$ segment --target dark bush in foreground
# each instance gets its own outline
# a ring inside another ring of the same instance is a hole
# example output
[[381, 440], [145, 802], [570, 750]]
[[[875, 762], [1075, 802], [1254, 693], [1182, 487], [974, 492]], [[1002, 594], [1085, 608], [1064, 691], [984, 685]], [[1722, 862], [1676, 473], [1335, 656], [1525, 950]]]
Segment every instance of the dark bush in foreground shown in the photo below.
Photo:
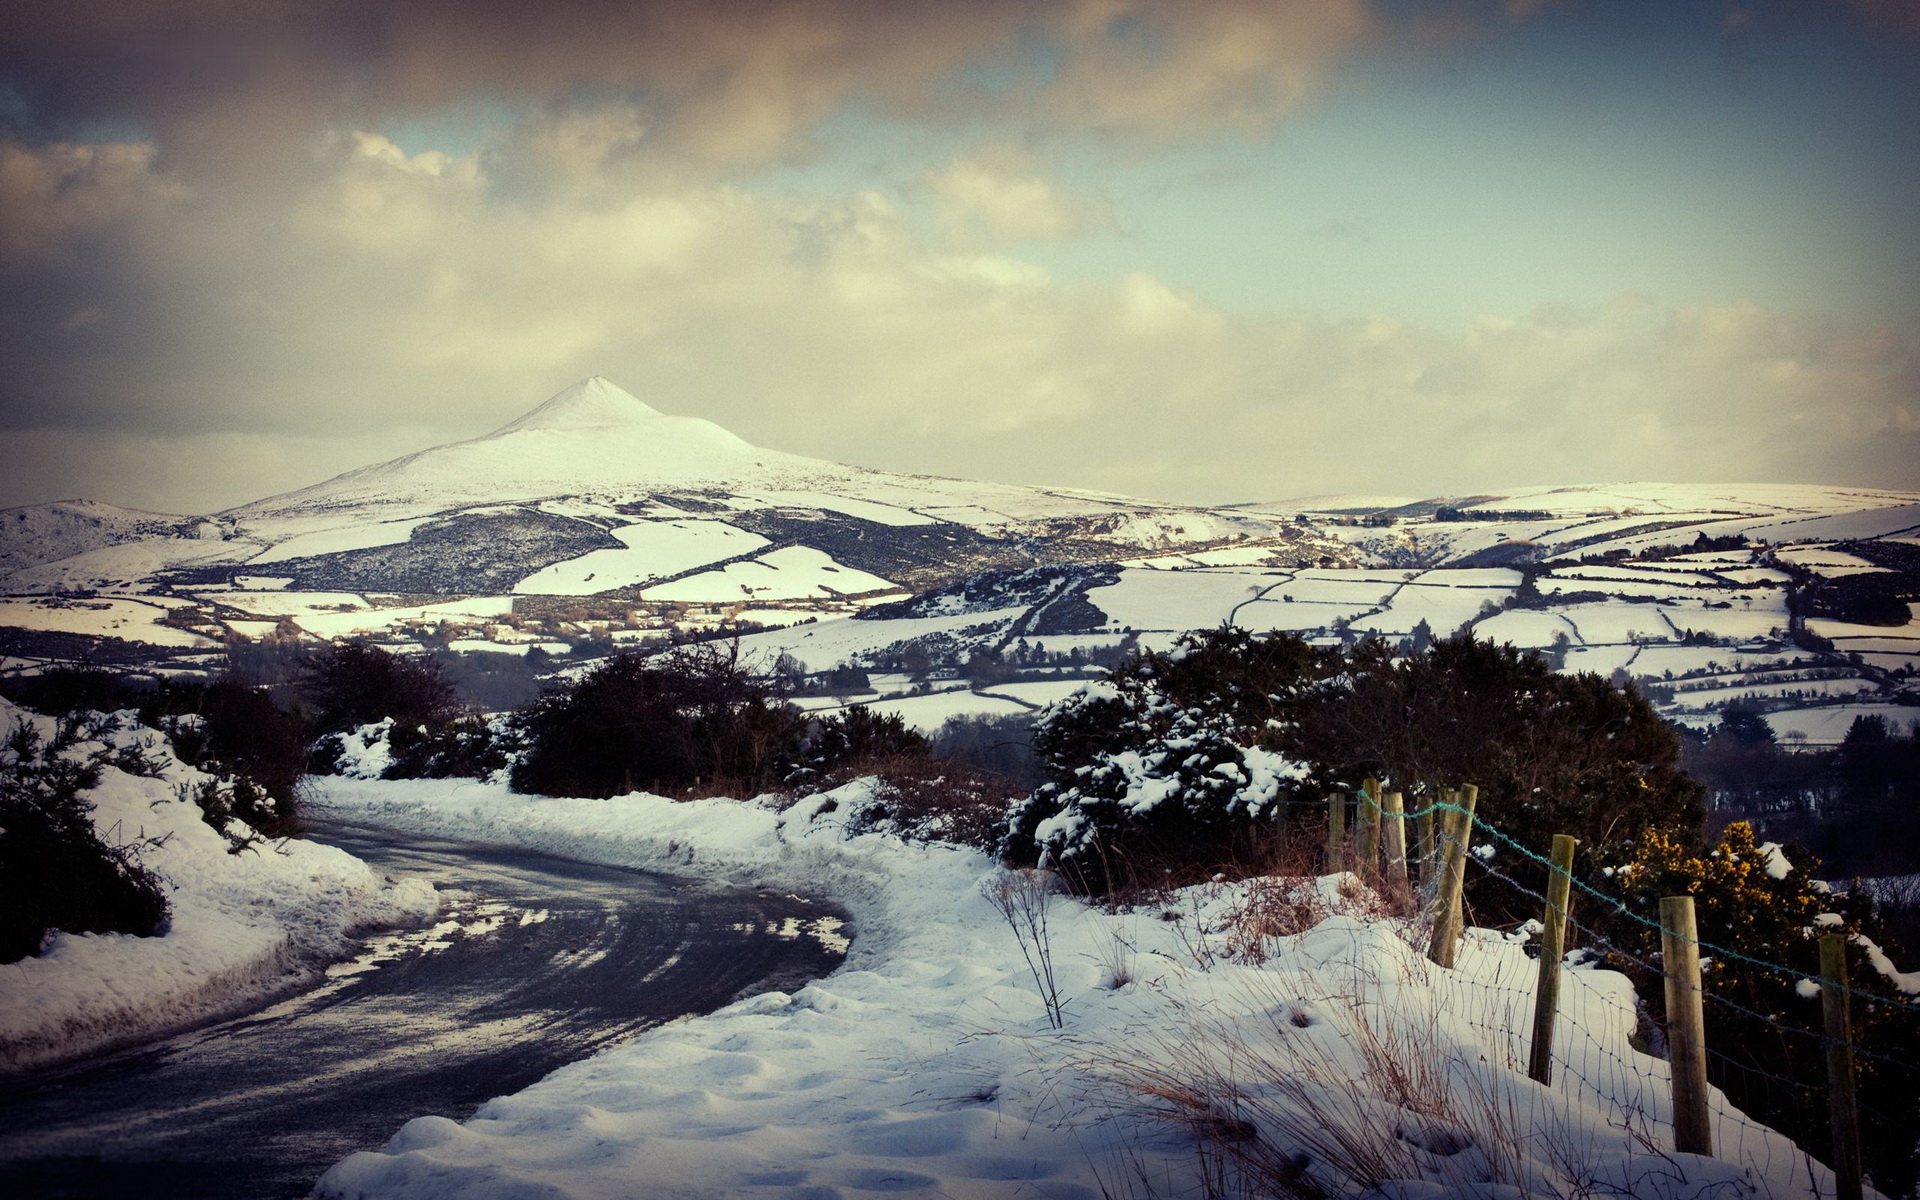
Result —
[[995, 849], [1003, 835], [1008, 807], [1022, 791], [1000, 776], [920, 754], [889, 760], [863, 760], [850, 764], [842, 772], [850, 777], [871, 776], [874, 780], [871, 798], [862, 806], [852, 827], [857, 832], [870, 829], [888, 832], [913, 841], [944, 841], [986, 849]]
[[16, 725], [0, 753], [0, 963], [36, 954], [50, 929], [75, 933], [110, 932], [147, 936], [163, 929], [169, 909], [158, 881], [125, 849], [107, 846], [95, 835], [82, 792], [99, 781], [99, 764], [70, 761], [54, 753], [72, 738], [68, 726], [52, 745], [44, 745], [30, 725]]
[[265, 690], [228, 675], [208, 681], [168, 680], [158, 682], [91, 669], [61, 669], [13, 682], [8, 691], [17, 702], [44, 715], [63, 716], [133, 709], [142, 723], [167, 734], [180, 761], [220, 778], [217, 784], [201, 786], [192, 795], [217, 829], [236, 816], [263, 834], [280, 837], [298, 828], [297, 800], [300, 778], [306, 768], [308, 734], [300, 715], [280, 708]]
[[235, 816], [267, 836], [282, 836], [298, 829], [297, 796], [307, 757], [306, 730], [299, 715], [281, 710], [265, 692], [228, 677], [203, 684], [169, 683], [146, 694], [138, 706], [143, 722], [168, 733], [181, 761], [224, 779], [207, 795], [199, 798], [211, 824], [223, 828], [226, 816]]
[[626, 652], [606, 660], [574, 684], [550, 690], [520, 715], [518, 724], [526, 749], [512, 770], [511, 783], [517, 790], [546, 795], [609, 797], [641, 789], [673, 793], [699, 788], [750, 793], [777, 785], [801, 747], [806, 726], [799, 713], [741, 667], [733, 648], [707, 643], [658, 660]]
[[1179, 885], [1202, 879], [1254, 855], [1291, 799], [1307, 781], [1308, 768], [1279, 747], [1277, 729], [1328, 667], [1321, 654], [1292, 634], [1259, 638], [1231, 628], [1183, 638], [1177, 654], [1141, 653], [1110, 672], [1107, 680], [1052, 707], [1033, 733], [1046, 781], [1011, 812], [1004, 852], [1013, 863], [1050, 862], [1075, 887], [1099, 894], [1138, 883]]

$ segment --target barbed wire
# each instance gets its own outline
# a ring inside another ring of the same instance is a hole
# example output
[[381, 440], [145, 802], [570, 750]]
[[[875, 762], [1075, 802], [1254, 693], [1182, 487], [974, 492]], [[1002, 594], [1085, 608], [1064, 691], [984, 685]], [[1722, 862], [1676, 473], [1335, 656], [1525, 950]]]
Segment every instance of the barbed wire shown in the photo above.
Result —
[[[1365, 789], [1356, 792], [1359, 801], [1383, 817], [1396, 816], [1402, 819], [1413, 819], [1439, 812], [1451, 812], [1474, 818], [1474, 830], [1484, 832], [1529, 859], [1553, 871], [1558, 870], [1549, 858], [1534, 851], [1473, 811], [1450, 801], [1436, 800], [1422, 808], [1390, 815]], [[1682, 937], [1681, 933], [1635, 911], [1622, 899], [1606, 893], [1569, 872], [1570, 883], [1633, 922], [1667, 936]], [[1701, 949], [1723, 958], [1745, 963], [1797, 981], [1813, 979], [1806, 971], [1755, 957], [1694, 937]], [[1831, 987], [1872, 1004], [1908, 1013], [1920, 1013], [1920, 1001], [1891, 998], [1851, 986], [1823, 982], [1822, 987]], [[1434, 833], [1435, 846], [1454, 840], [1450, 834], [1436, 826]]]
[[[1700, 993], [1705, 1000], [1788, 1033], [1796, 1034], [1823, 1045], [1847, 1044], [1856, 1056], [1920, 1074], [1920, 1063], [1877, 1053], [1859, 1045], [1857, 1041], [1833, 1038], [1822, 1029], [1811, 1029], [1787, 1023], [1772, 1014], [1763, 1013], [1703, 987]], [[1586, 930], [1595, 943], [1606, 946], [1612, 954], [1656, 976], [1664, 974], [1664, 967], [1632, 953], [1587, 925]], [[1484, 874], [1501, 880], [1522, 894], [1546, 904], [1548, 899], [1541, 893], [1483, 862], [1472, 860]]]

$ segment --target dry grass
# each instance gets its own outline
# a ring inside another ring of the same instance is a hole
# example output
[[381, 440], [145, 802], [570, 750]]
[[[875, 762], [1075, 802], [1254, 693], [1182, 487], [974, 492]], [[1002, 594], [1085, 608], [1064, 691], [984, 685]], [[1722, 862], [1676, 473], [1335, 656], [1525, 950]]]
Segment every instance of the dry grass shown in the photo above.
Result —
[[1050, 1024], [1057, 1030], [1064, 1027], [1064, 1003], [1054, 970], [1050, 932], [1050, 910], [1057, 883], [1052, 871], [1036, 868], [1012, 868], [1001, 870], [984, 883], [983, 891], [1001, 912], [1014, 933], [1043, 1003]]
[[[1531, 1195], [1574, 1197], [1592, 1194], [1596, 1173], [1558, 1106], [1474, 1046], [1452, 1042], [1444, 1032], [1446, 1013], [1406, 1011], [1422, 988], [1383, 988], [1367, 978], [1317, 979], [1290, 973], [1292, 983], [1308, 982], [1303, 992], [1281, 991], [1286, 975], [1260, 976], [1239, 1017], [1174, 1003], [1175, 1019], [1133, 1042], [1129, 1053], [1096, 1057], [1085, 1065], [1117, 1087], [1116, 1109], [1136, 1113], [1143, 1099], [1155, 1115], [1184, 1129], [1193, 1139], [1203, 1195], [1213, 1198], [1285, 1197], [1318, 1200], [1356, 1188], [1373, 1191], [1392, 1181], [1421, 1180], [1458, 1190], [1503, 1183]], [[1413, 963], [1401, 983], [1418, 983], [1425, 965]]]

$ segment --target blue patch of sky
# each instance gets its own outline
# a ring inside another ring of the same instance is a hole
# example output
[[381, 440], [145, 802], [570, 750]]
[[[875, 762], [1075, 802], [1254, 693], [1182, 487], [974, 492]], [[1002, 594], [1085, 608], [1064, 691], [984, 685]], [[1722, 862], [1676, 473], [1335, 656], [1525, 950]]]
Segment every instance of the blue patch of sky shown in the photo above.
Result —
[[[1064, 188], [1105, 196], [1117, 218], [1113, 228], [1061, 242], [1024, 244], [1013, 252], [1064, 279], [1098, 279], [1143, 270], [1231, 310], [1379, 314], [1453, 327], [1484, 313], [1515, 316], [1547, 303], [1599, 304], [1631, 292], [1675, 304], [1755, 303], [1770, 308], [1913, 325], [1920, 308], [1920, 239], [1912, 235], [1920, 186], [1920, 44], [1837, 22], [1796, 22], [1728, 32], [1715, 5], [1625, 5], [1554, 12], [1436, 56], [1386, 53], [1356, 64], [1336, 93], [1262, 142], [1222, 136], [1153, 152], [1122, 153], [1088, 142], [1055, 145], [1041, 169]], [[862, 188], [889, 191], [914, 207], [914, 180], [976, 141], [1010, 133], [984, 123], [910, 127], [849, 111], [823, 129], [821, 156], [756, 180], [757, 189], [829, 195]]]
[[417, 114], [381, 123], [380, 131], [409, 156], [433, 149], [456, 157], [471, 154], [485, 147], [489, 140], [518, 121], [524, 113], [524, 106], [488, 99], [473, 99], [421, 114]]

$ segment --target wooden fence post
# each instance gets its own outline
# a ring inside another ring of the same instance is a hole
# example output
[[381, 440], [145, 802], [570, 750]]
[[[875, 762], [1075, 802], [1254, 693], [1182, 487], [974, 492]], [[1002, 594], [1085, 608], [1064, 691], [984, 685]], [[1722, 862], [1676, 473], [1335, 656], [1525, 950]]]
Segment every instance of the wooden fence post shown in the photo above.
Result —
[[1327, 843], [1327, 874], [1337, 874], [1346, 870], [1345, 842], [1346, 838], [1345, 819], [1346, 795], [1343, 791], [1338, 790], [1328, 796]]
[[1423, 894], [1428, 893], [1432, 887], [1435, 873], [1435, 863], [1438, 853], [1436, 828], [1444, 830], [1447, 814], [1443, 809], [1437, 828], [1434, 810], [1436, 804], [1452, 803], [1453, 793], [1451, 789], [1438, 789], [1437, 800], [1422, 805], [1416, 823], [1418, 847], [1417, 854], [1419, 865], [1418, 880]]
[[1378, 779], [1369, 778], [1364, 781], [1361, 794], [1357, 797], [1359, 834], [1359, 871], [1363, 879], [1370, 883], [1376, 883], [1380, 876], [1380, 845], [1382, 821], [1381, 796], [1382, 785]]
[[1823, 1009], [1833, 1146], [1831, 1165], [1836, 1173], [1836, 1200], [1862, 1200], [1863, 1186], [1854, 1066], [1852, 1052], [1844, 934], [1824, 934], [1820, 940]]
[[1693, 896], [1666, 896], [1659, 901], [1670, 1065], [1675, 1149], [1680, 1152], [1711, 1156], [1712, 1149], [1699, 951]]
[[1551, 1052], [1555, 1025], [1571, 883], [1571, 869], [1577, 843], [1573, 836], [1561, 834], [1552, 837], [1551, 870], [1547, 887], [1532, 1038], [1528, 1072], [1532, 1079], [1549, 1086], [1552, 1080]]
[[1439, 890], [1436, 900], [1428, 956], [1435, 964], [1448, 968], [1454, 967], [1457, 942], [1463, 928], [1463, 893], [1466, 858], [1470, 844], [1477, 799], [1477, 787], [1469, 783], [1461, 789], [1459, 811], [1450, 811], [1445, 826], [1445, 857], [1439, 873]]
[[1403, 794], [1393, 790], [1382, 797], [1383, 817], [1383, 840], [1386, 858], [1385, 885], [1388, 898], [1395, 912], [1407, 912], [1411, 893], [1409, 888]]

